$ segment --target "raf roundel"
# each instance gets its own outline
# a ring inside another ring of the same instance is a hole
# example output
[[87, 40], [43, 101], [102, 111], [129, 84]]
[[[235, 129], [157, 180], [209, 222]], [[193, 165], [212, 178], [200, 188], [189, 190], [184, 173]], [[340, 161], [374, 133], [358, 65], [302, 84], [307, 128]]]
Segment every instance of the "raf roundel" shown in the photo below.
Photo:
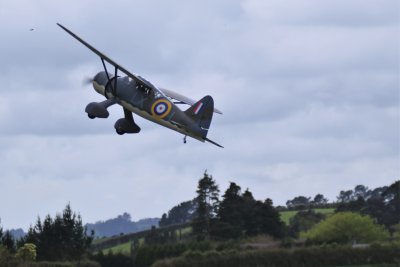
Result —
[[156, 118], [161, 119], [167, 116], [170, 112], [172, 107], [170, 102], [168, 100], [164, 99], [159, 99], [153, 103], [151, 110], [153, 116], [158, 117]]

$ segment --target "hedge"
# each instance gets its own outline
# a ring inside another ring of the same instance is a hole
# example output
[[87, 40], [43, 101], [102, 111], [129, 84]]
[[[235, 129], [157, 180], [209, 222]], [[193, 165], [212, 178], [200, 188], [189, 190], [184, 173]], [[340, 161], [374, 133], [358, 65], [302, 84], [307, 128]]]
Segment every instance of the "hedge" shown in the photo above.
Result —
[[400, 263], [400, 247], [388, 247], [374, 246], [374, 247], [359, 249], [354, 249], [350, 247], [324, 248], [305, 248], [293, 250], [278, 249], [276, 250], [258, 250], [236, 251], [224, 251], [220, 252], [212, 251], [203, 253], [199, 252], [186, 252], [183, 256], [176, 258], [168, 259], [156, 262], [152, 267], [199, 267], [203, 266], [212, 267], [289, 267], [317, 267], [330, 266], [353, 265], [392, 263]]

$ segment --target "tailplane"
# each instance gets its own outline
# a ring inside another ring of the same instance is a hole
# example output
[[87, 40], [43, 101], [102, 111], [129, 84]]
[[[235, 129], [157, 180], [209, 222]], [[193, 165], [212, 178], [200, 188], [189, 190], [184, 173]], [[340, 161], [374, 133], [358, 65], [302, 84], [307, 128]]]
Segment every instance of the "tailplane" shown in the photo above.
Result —
[[202, 137], [205, 139], [207, 135], [207, 133], [211, 123], [214, 110], [214, 102], [212, 97], [210, 96], [206, 96], [194, 104], [188, 109], [184, 112], [187, 116], [191, 118], [201, 129], [202, 133]]
[[201, 135], [202, 139], [215, 145], [219, 147], [224, 148], [221, 145], [207, 138], [208, 131], [211, 124], [212, 118], [214, 111], [214, 102], [212, 96], [206, 96], [194, 104], [188, 109], [184, 113], [189, 117], [200, 127]]

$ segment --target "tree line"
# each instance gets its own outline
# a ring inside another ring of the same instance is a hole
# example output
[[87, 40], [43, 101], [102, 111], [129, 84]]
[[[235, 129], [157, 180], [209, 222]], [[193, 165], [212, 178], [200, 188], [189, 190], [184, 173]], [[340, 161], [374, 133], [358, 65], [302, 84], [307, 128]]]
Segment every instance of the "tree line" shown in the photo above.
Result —
[[[264, 233], [281, 238], [284, 234], [289, 237], [297, 238], [300, 232], [307, 231], [327, 217], [323, 214], [315, 212], [315, 208], [333, 208], [335, 213], [348, 211], [370, 216], [378, 223], [384, 225], [392, 234], [396, 225], [400, 223], [400, 180], [390, 185], [370, 189], [363, 185], [357, 185], [353, 189], [340, 191], [335, 202], [331, 202], [321, 193], [316, 194], [313, 198], [304, 196], [297, 196], [287, 201], [285, 206], [274, 207], [272, 201], [268, 198], [263, 201], [255, 200], [248, 188], [242, 193], [241, 187], [232, 181], [220, 200], [219, 195], [219, 188], [212, 176], [205, 172], [203, 176], [199, 181], [196, 192], [197, 196], [192, 200], [183, 202], [174, 207], [167, 213], [163, 214], [159, 223], [160, 227], [177, 224], [192, 222], [194, 232], [201, 238], [234, 238], [242, 236], [249, 236]], [[286, 228], [280, 221], [278, 211], [285, 211], [292, 210], [298, 211]]]
[[[48, 214], [43, 221], [39, 217], [35, 225], [29, 228], [27, 235], [16, 241], [9, 231], [4, 232], [0, 226], [0, 240], [1, 238], [0, 251], [4, 254], [0, 255], [0, 266], [12, 266], [16, 266], [20, 263], [17, 259], [21, 258], [22, 262], [31, 261], [71, 261], [78, 262], [87, 257], [88, 250], [93, 240], [94, 232], [87, 234], [80, 215], [73, 212], [69, 204], [63, 210], [62, 214], [58, 214], [53, 218]], [[2, 265], [1, 260], [5, 261]]]
[[220, 192], [219, 187], [211, 175], [205, 172], [202, 178], [199, 180], [196, 192], [197, 196], [192, 200], [183, 202], [171, 209], [168, 213], [163, 214], [159, 223], [160, 227], [176, 224], [192, 222], [192, 226], [193, 232], [199, 240], [210, 239], [227, 239], [238, 238], [244, 236], [254, 236], [260, 234], [267, 234], [276, 237], [282, 237], [284, 234], [284, 224], [281, 220], [278, 210], [274, 208], [272, 200], [268, 198], [262, 201], [254, 199], [253, 195], [248, 188], [243, 193], [241, 187], [232, 181], [220, 200], [219, 196]]

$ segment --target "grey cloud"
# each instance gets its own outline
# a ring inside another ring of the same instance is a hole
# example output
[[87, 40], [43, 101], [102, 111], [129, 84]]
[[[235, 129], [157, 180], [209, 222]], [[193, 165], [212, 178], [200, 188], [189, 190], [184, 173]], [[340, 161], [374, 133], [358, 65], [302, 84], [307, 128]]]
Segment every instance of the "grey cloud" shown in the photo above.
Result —
[[[2, 41], [0, 45], [0, 150], [1, 188], [7, 188], [0, 200], [11, 198], [17, 192], [26, 196], [11, 207], [4, 207], [0, 214], [4, 227], [28, 226], [37, 216], [58, 211], [68, 202], [89, 222], [107, 218], [128, 210], [137, 219], [147, 216], [159, 216], [175, 204], [193, 197], [197, 181], [206, 168], [216, 179], [223, 191], [232, 179], [244, 188], [248, 187], [257, 198], [270, 197], [279, 205], [295, 195], [323, 193], [333, 200], [337, 192], [361, 183], [371, 187], [390, 184], [399, 174], [399, 106], [398, 99], [399, 77], [398, 24], [397, 1], [364, 1], [255, 1], [173, 1], [59, 2], [18, 0], [5, 3], [0, 11]], [[93, 75], [102, 68], [100, 59], [57, 27], [56, 22], [62, 23], [125, 67], [142, 75], [157, 85], [175, 90], [196, 99], [208, 94], [212, 95], [216, 105], [225, 115], [214, 115], [209, 137], [224, 145], [222, 149], [190, 139], [186, 145], [182, 145], [182, 136], [137, 117], [142, 132], [138, 135], [116, 136], [112, 125], [123, 114], [119, 107], [111, 107], [109, 120], [89, 120], [83, 111], [88, 102], [103, 100], [90, 86], [81, 87], [83, 77]]]

